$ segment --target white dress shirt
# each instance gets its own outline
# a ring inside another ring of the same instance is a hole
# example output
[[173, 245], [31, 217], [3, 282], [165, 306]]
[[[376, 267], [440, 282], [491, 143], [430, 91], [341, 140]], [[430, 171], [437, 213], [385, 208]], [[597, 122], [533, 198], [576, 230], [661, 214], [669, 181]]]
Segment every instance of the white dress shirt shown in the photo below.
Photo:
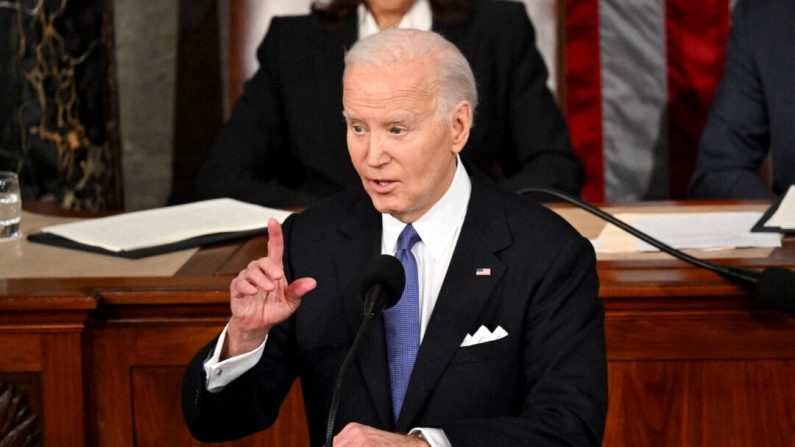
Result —
[[[420, 302], [420, 340], [422, 340], [429, 320], [437, 299], [455, 247], [466, 212], [471, 191], [471, 182], [459, 159], [455, 174], [449, 189], [436, 204], [412, 224], [421, 240], [412, 247], [411, 251], [417, 262], [419, 278]], [[397, 250], [397, 241], [406, 224], [387, 214], [382, 214], [382, 254], [394, 255]]]
[[[412, 6], [410, 10], [403, 16], [397, 28], [404, 29], [415, 29], [427, 31], [431, 30], [432, 26], [432, 12], [428, 0], [417, 0]], [[378, 33], [380, 29], [374, 17], [367, 8], [364, 3], [360, 3], [357, 11], [358, 17], [358, 39], [362, 39], [369, 36]]]

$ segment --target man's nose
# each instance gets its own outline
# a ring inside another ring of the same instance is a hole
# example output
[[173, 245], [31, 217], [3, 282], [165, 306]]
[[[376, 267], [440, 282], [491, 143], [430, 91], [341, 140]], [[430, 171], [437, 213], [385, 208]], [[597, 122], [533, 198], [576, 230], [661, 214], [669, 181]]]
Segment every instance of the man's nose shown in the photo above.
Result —
[[386, 149], [386, 144], [384, 136], [379, 134], [372, 134], [368, 141], [367, 163], [371, 166], [381, 166], [389, 162], [390, 158]]

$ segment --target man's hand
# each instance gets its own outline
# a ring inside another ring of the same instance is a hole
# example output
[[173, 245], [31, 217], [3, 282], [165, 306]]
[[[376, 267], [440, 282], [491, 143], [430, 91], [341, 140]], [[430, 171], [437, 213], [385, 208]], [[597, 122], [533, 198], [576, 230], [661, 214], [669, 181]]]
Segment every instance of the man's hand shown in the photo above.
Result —
[[397, 434], [379, 430], [371, 427], [356, 423], [349, 423], [334, 437], [333, 442], [334, 447], [347, 447], [351, 446], [360, 447], [381, 447], [418, 446], [429, 447], [429, 444], [423, 439], [417, 436]]
[[303, 296], [316, 287], [316, 281], [312, 278], [300, 278], [288, 285], [285, 278], [282, 259], [284, 248], [284, 241], [280, 224], [274, 218], [268, 221], [268, 231], [269, 235], [267, 256], [251, 262], [230, 284], [231, 306], [232, 315], [227, 332], [226, 342], [220, 359], [225, 359], [251, 351], [261, 344], [272, 327], [290, 317], [298, 307]]

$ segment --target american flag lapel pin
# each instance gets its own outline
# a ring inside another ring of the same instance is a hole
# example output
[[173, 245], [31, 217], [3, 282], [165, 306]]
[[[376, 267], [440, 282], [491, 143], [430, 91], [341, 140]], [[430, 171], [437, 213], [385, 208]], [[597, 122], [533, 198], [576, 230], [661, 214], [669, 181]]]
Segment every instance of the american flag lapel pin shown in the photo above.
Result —
[[488, 268], [480, 267], [482, 268], [477, 268], [475, 273], [477, 277], [478, 276], [490, 276], [491, 274], [491, 270], [492, 269]]

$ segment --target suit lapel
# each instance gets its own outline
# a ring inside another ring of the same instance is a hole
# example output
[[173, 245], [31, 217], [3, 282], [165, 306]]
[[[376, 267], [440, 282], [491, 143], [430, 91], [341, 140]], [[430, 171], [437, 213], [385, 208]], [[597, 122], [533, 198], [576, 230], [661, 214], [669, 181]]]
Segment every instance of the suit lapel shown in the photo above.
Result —
[[[380, 253], [381, 241], [381, 215], [375, 211], [366, 195], [362, 194], [361, 199], [357, 201], [350, 211], [340, 223], [338, 229], [339, 240], [333, 255], [345, 318], [352, 339], [356, 334], [363, 319], [363, 304], [361, 299], [360, 278], [372, 258]], [[375, 322], [369, 335], [365, 341], [357, 361], [378, 416], [383, 427], [388, 429], [392, 427], [390, 387], [386, 358], [383, 324], [380, 318]]]
[[[472, 194], [463, 226], [442, 287], [423, 339], [396, 428], [400, 431], [408, 430], [466, 335], [476, 325], [482, 310], [505, 271], [506, 267], [496, 253], [511, 244], [512, 239], [501, 207], [485, 197], [483, 188], [473, 181]], [[475, 271], [479, 268], [491, 268], [490, 276], [478, 276]]]

